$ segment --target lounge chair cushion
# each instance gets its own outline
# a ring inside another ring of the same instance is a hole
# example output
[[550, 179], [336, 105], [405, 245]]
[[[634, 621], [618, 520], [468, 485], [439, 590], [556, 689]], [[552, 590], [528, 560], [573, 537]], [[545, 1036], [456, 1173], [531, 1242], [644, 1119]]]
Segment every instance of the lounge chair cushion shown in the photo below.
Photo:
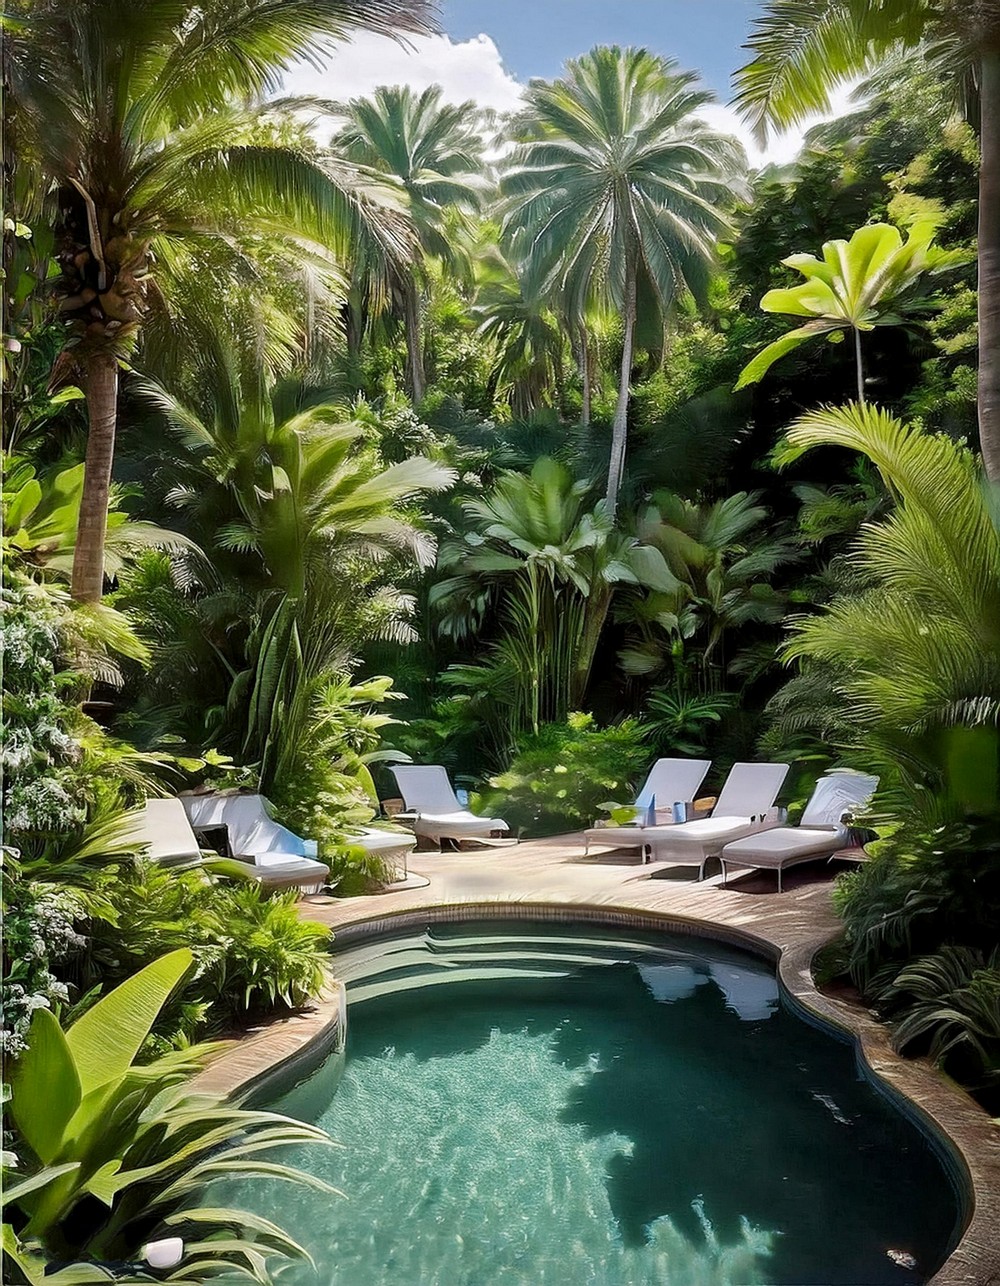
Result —
[[127, 836], [130, 841], [143, 846], [148, 857], [162, 866], [198, 864], [201, 860], [202, 854], [181, 800], [176, 798], [149, 798], [140, 812], [127, 822]]
[[666, 861], [679, 865], [702, 865], [707, 858], [718, 856], [727, 843], [751, 834], [760, 828], [761, 823], [752, 823], [749, 817], [727, 817], [704, 818], [669, 827], [647, 828], [647, 842], [652, 845], [653, 861]]
[[411, 824], [416, 834], [435, 839], [446, 838], [473, 838], [479, 836], [488, 837], [495, 831], [505, 831], [509, 829], [507, 823], [501, 819], [480, 817], [466, 810], [440, 814], [433, 814], [420, 811]]
[[327, 864], [305, 855], [305, 840], [270, 817], [268, 801], [260, 794], [244, 795], [205, 794], [182, 796], [183, 806], [193, 826], [227, 826], [233, 853], [252, 867], [254, 876], [268, 888], [299, 887], [305, 892], [317, 891], [330, 879]]
[[879, 785], [878, 777], [858, 773], [839, 771], [819, 779], [800, 821], [802, 827], [839, 827], [844, 815], [865, 807]]
[[734, 764], [719, 795], [713, 810], [713, 818], [748, 817], [765, 813], [771, 808], [788, 772], [789, 764], [744, 762]]
[[347, 843], [363, 848], [370, 853], [389, 854], [405, 854], [416, 846], [416, 837], [409, 831], [395, 830], [391, 831], [374, 828], [363, 827], [357, 836], [348, 835]]
[[828, 855], [843, 847], [847, 832], [842, 828], [809, 828], [800, 826], [775, 828], [726, 844], [721, 856], [728, 863], [774, 868], [798, 859]]
[[642, 788], [636, 798], [637, 806], [645, 808], [655, 798], [658, 817], [662, 813], [665, 824], [670, 822], [672, 805], [676, 802], [689, 802], [693, 801], [711, 765], [711, 760], [702, 760], [674, 758], [661, 758], [654, 763]]
[[584, 833], [589, 844], [600, 844], [605, 846], [626, 848], [643, 846], [649, 843], [648, 835], [653, 830], [662, 829], [664, 823], [656, 827], [614, 826], [588, 828]]
[[232, 850], [237, 855], [255, 855], [259, 853], [281, 853], [297, 857], [305, 857], [305, 840], [270, 817], [268, 801], [260, 794], [244, 795], [205, 794], [182, 796], [184, 806], [193, 826], [204, 827], [226, 825]]

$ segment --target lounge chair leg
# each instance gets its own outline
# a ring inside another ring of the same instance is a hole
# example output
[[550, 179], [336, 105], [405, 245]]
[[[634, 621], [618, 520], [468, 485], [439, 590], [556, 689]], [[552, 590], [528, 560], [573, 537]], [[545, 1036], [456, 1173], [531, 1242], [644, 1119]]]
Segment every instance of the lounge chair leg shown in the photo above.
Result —
[[726, 887], [727, 883], [727, 871], [726, 866], [724, 862], [720, 857], [720, 862], [722, 873], [722, 883], [721, 887]]

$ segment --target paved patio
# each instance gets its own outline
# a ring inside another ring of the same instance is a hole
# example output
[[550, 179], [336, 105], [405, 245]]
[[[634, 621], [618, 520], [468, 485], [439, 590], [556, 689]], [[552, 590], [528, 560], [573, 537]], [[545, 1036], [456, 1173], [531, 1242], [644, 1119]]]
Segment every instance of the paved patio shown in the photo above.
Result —
[[420, 889], [328, 902], [310, 900], [309, 916], [335, 928], [424, 908], [490, 902], [582, 905], [637, 910], [715, 926], [723, 925], [784, 951], [805, 941], [812, 942], [834, 935], [837, 925], [830, 894], [834, 867], [823, 863], [786, 871], [784, 894], [777, 896], [774, 872], [744, 873], [723, 889], [719, 873], [699, 883], [696, 868], [657, 863], [640, 865], [637, 850], [597, 851], [584, 858], [582, 834], [524, 842], [515, 847], [450, 853], [416, 852], [411, 855], [409, 869], [430, 879], [430, 885]]

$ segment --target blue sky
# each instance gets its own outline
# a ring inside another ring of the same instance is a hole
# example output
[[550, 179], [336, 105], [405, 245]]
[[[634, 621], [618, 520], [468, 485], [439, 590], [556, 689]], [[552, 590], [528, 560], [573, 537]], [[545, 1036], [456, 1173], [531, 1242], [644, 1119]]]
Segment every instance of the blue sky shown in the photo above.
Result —
[[499, 0], [444, 0], [442, 8], [443, 28], [455, 41], [466, 41], [485, 31], [492, 37], [510, 73], [522, 82], [534, 76], [550, 78], [558, 74], [563, 61], [600, 43], [644, 45], [678, 60], [684, 68], [701, 71], [706, 82], [724, 102], [731, 96], [730, 73], [746, 59], [741, 47], [760, 6], [759, 0]]
[[[448, 101], [460, 103], [470, 100], [501, 113], [518, 110], [525, 83], [533, 77], [555, 78], [566, 60], [600, 44], [643, 45], [674, 59], [686, 70], [699, 71], [720, 102], [700, 113], [711, 126], [739, 136], [753, 165], [789, 162], [798, 152], [805, 131], [815, 118], [759, 151], [744, 122], [727, 106], [732, 94], [731, 75], [748, 57], [742, 46], [763, 0], [439, 0], [442, 31], [437, 35], [412, 39], [405, 44], [364, 33], [341, 45], [317, 67], [301, 64], [285, 80], [287, 91], [341, 101], [370, 94], [379, 84], [408, 84], [419, 90], [438, 83]], [[848, 92], [834, 94], [835, 115], [846, 109]]]

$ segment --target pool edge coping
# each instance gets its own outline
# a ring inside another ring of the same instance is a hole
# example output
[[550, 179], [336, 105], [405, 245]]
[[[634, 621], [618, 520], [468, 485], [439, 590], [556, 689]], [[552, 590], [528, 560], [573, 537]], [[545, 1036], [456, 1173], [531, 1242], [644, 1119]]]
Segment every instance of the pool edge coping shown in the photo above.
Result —
[[[927, 1286], [1000, 1286], [1000, 1241], [992, 1232], [1000, 1227], [1000, 1130], [960, 1086], [924, 1060], [905, 1059], [891, 1048], [887, 1027], [860, 1006], [823, 994], [816, 986], [810, 968], [817, 952], [834, 938], [829, 932], [811, 941], [785, 946], [758, 932], [675, 913], [610, 904], [552, 902], [523, 899], [430, 903], [424, 906], [364, 915], [336, 927], [336, 943], [345, 946], [430, 922], [459, 922], [477, 919], [576, 921], [668, 931], [740, 947], [771, 962], [785, 997], [809, 1020], [852, 1042], [862, 1073], [926, 1134], [939, 1153], [969, 1215], [956, 1244]], [[323, 996], [308, 1010], [272, 1022], [235, 1041], [192, 1083], [197, 1090], [222, 1093], [239, 1102], [265, 1093], [269, 1084], [292, 1073], [303, 1075], [333, 1050], [343, 1050], [346, 1033], [346, 986], [332, 978]]]

